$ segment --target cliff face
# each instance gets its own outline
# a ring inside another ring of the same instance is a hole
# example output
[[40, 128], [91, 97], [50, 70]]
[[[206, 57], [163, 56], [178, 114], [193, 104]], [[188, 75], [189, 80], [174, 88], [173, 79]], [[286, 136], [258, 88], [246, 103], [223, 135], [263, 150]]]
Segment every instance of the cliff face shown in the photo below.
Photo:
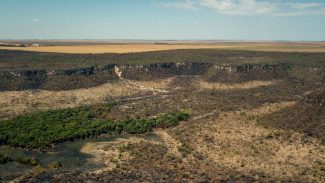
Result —
[[109, 65], [104, 67], [93, 67], [77, 69], [58, 70], [48, 71], [41, 70], [25, 71], [0, 71], [0, 91], [17, 90], [37, 89], [56, 90], [66, 90], [80, 88], [85, 88], [99, 85], [117, 79], [113, 71], [115, 65]]
[[242, 64], [244, 65], [232, 66], [228, 66], [224, 65], [220, 66], [216, 65], [215, 66], [210, 68], [207, 73], [204, 77], [207, 81], [214, 82], [243, 82], [251, 80], [262, 80], [283, 79], [287, 77], [288, 77], [288, 72], [286, 68], [282, 65], [262, 65]]
[[317, 68], [310, 68], [306, 66], [290, 65], [285, 64], [269, 65], [261, 64], [221, 65], [206, 63], [190, 62], [192, 63], [172, 63], [150, 64], [143, 65], [111, 64], [106, 66], [100, 67], [95, 66], [91, 67], [77, 69], [55, 70], [48, 71], [42, 70], [14, 71], [0, 71], [0, 91], [35, 89], [58, 90], [66, 90], [80, 88], [85, 88], [95, 86], [116, 80], [122, 78], [133, 80], [151, 80], [174, 76], [189, 75], [198, 75], [210, 82], [243, 82], [253, 80], [289, 79], [300, 78], [291, 74], [291, 71], [296, 70], [298, 74], [300, 71], [307, 72], [312, 75], [317, 75], [324, 83], [324, 76], [318, 74], [323, 73], [321, 69]]
[[141, 80], [149, 80], [162, 78], [174, 76], [187, 75], [203, 75], [209, 68], [213, 66], [213, 64], [203, 63], [163, 63], [161, 64], [137, 65], [127, 65], [115, 66], [119, 69], [121, 77], [126, 79]]
[[31, 71], [4, 71], [0, 72], [0, 91], [13, 90], [21, 90], [32, 89], [41, 88], [46, 80], [47, 80], [47, 76], [46, 71], [35, 70], [31, 70]]

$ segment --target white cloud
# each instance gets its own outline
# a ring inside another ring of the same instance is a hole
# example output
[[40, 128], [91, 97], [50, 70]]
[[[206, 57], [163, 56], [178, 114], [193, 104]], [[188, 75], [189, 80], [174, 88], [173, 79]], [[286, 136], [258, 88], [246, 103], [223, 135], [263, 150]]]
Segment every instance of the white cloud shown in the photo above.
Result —
[[289, 7], [296, 9], [304, 10], [307, 9], [320, 7], [321, 6], [325, 6], [320, 3], [287, 3]]
[[169, 8], [182, 9], [191, 10], [195, 10], [197, 9], [196, 4], [194, 1], [190, 0], [182, 0], [184, 1], [172, 2], [155, 2], [154, 5], [157, 6], [165, 8]]
[[265, 2], [258, 2], [254, 0], [200, 0], [199, 3], [202, 7], [210, 8], [215, 10], [221, 13], [231, 15], [255, 15], [268, 14], [273, 13], [276, 8], [277, 10], [277, 6], [275, 3]]
[[176, 0], [178, 1], [160, 3], [156, 3], [156, 5], [166, 8], [174, 8], [191, 10], [204, 9], [211, 9], [219, 13], [229, 15], [258, 15], [281, 16], [289, 16], [312, 15], [325, 15], [325, 3], [308, 2], [304, 3], [303, 2], [297, 3], [292, 3], [281, 1], [254, 0], [253, 0]]
[[32, 20], [35, 24], [36, 23], [40, 22], [40, 20], [36, 18]]

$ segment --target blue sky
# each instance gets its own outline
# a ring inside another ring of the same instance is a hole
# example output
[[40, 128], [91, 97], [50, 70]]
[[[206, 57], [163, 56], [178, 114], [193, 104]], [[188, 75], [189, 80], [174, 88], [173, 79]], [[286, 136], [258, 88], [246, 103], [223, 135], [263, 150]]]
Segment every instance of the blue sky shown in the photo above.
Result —
[[174, 39], [249, 40], [308, 40], [312, 41], [325, 40], [325, 0], [275, 0], [271, 1], [265, 0], [0, 0], [0, 39]]

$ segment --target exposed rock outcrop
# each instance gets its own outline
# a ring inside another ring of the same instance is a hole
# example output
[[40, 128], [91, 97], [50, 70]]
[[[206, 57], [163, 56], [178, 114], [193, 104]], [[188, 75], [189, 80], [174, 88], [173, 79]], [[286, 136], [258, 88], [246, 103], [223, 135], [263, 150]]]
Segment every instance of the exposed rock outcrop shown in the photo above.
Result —
[[[267, 64], [244, 64], [234, 65], [206, 63], [192, 62], [186, 62], [184, 63], [169, 63], [134, 65], [130, 64], [112, 64], [104, 66], [95, 66], [84, 68], [75, 69], [53, 70], [4, 71], [0, 71], [0, 91], [15, 90], [37, 89], [56, 90], [66, 90], [80, 88], [85, 88], [95, 86], [109, 82], [113, 82], [119, 78], [123, 78], [133, 80], [151, 80], [183, 75], [196, 75], [201, 76], [206, 80], [210, 82], [218, 82], [237, 83], [255, 80], [292, 79], [298, 78], [300, 80], [304, 79], [303, 72], [299, 72], [308, 70], [308, 77], [312, 76], [321, 77], [318, 72], [322, 72], [321, 68], [308, 68], [305, 66], [282, 64], [277, 64], [273, 65]], [[295, 70], [294, 74], [290, 73]], [[325, 79], [319, 78], [325, 81]]]

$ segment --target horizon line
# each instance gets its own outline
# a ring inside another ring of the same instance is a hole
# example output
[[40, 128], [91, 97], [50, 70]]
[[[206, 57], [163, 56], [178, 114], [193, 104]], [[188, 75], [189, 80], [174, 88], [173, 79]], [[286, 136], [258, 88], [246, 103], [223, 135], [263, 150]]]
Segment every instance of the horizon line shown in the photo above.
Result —
[[133, 41], [131, 42], [138, 41], [152, 42], [154, 41], [177, 42], [185, 41], [185, 42], [189, 41], [196, 42], [202, 42], [206, 41], [211, 42], [325, 42], [325, 40], [262, 40], [256, 39], [258, 40], [240, 39], [192, 39], [91, 39], [87, 38], [79, 39], [63, 39], [59, 38], [51, 39], [41, 39], [37, 38], [29, 39], [16, 39], [7, 38], [3, 39], [0, 39], [0, 41], [100, 41], [106, 42], [109, 41]]

